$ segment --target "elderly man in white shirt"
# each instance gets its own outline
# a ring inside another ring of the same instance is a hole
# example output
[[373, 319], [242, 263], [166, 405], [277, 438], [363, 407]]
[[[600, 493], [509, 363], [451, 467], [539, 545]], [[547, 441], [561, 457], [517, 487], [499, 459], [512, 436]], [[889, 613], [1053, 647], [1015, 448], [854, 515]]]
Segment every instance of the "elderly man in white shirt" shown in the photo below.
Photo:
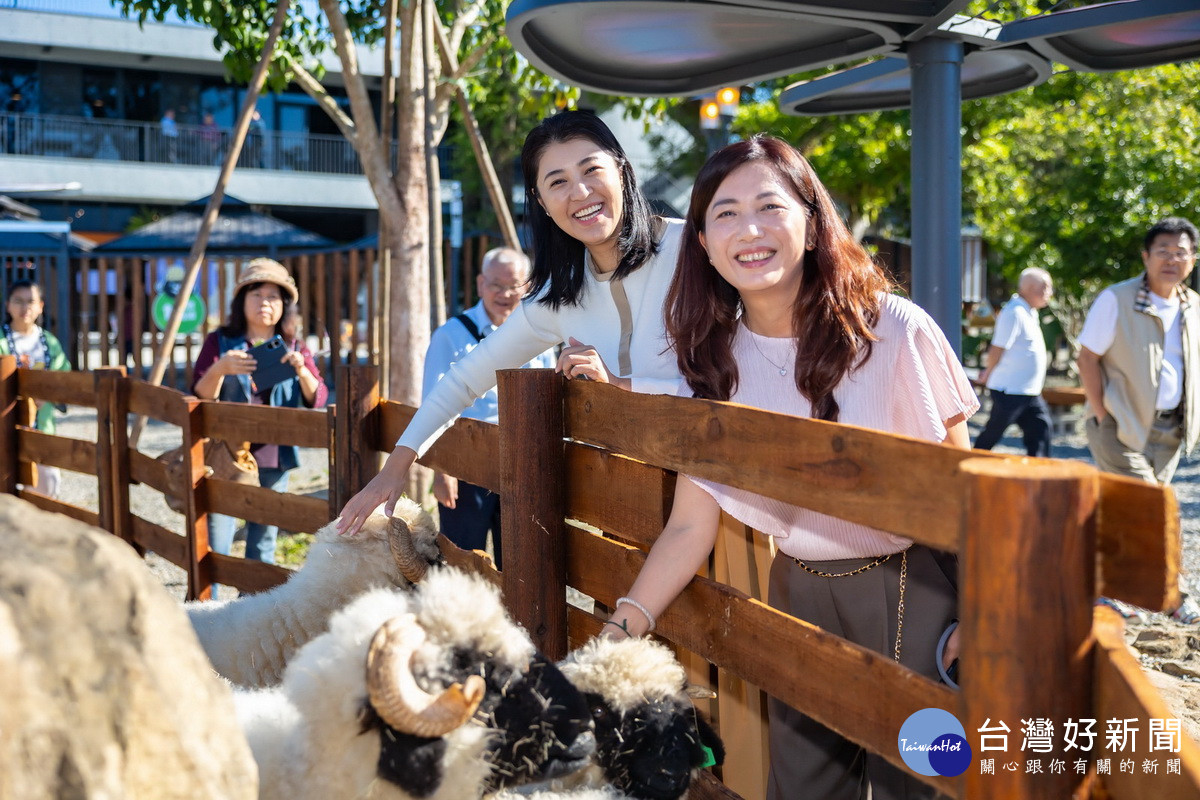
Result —
[[[476, 283], [480, 302], [448, 321], [433, 332], [424, 365], [423, 396], [427, 396], [454, 363], [460, 360], [507, 319], [525, 294], [530, 268], [529, 258], [519, 251], [508, 248], [496, 248], [485, 253]], [[455, 544], [466, 549], [486, 550], [488, 531], [492, 532], [493, 554], [497, 568], [502, 568], [502, 556], [499, 495], [440, 472], [434, 475], [433, 492], [438, 502], [441, 530]], [[461, 416], [498, 424], [498, 391], [493, 387], [464, 412]], [[553, 350], [547, 350], [527, 363], [525, 367], [552, 368], [555, 363]]]
[[990, 391], [992, 404], [989, 418], [973, 447], [990, 451], [1014, 422], [1021, 428], [1027, 455], [1049, 457], [1051, 453], [1051, 421], [1048, 407], [1041, 395], [1047, 367], [1047, 354], [1038, 312], [1047, 305], [1053, 292], [1051, 277], [1045, 269], [1027, 268], [1019, 276], [1018, 291], [1000, 311], [986, 358], [986, 365], [979, 377]]

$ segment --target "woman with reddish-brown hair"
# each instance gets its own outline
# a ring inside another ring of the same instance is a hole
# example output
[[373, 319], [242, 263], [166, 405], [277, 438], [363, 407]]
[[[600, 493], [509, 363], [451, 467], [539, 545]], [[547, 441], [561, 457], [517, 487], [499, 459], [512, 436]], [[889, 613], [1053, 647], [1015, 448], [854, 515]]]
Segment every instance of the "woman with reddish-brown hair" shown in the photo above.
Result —
[[[677, 270], [667, 296], [666, 327], [691, 395], [759, 407], [776, 412], [850, 424], [967, 448], [966, 420], [978, 409], [977, 399], [951, 348], [931, 318], [914, 304], [891, 293], [892, 284], [850, 234], [815, 172], [799, 152], [776, 138], [759, 136], [724, 147], [709, 159], [694, 184]], [[936, 680], [938, 641], [955, 616], [957, 591], [953, 560], [910, 540], [709, 481], [680, 475], [670, 518], [627, 597], [620, 598], [603, 634], [615, 637], [643, 635], [705, 562], [715, 543], [721, 510], [777, 542], [778, 553], [770, 568], [769, 603], [774, 607], [890, 657]], [[769, 708], [771, 758], [768, 797], [865, 798], [868, 785], [877, 799], [932, 796], [932, 789], [802, 714], [772, 699]], [[952, 661], [958, 644], [952, 636], [942, 666]]]

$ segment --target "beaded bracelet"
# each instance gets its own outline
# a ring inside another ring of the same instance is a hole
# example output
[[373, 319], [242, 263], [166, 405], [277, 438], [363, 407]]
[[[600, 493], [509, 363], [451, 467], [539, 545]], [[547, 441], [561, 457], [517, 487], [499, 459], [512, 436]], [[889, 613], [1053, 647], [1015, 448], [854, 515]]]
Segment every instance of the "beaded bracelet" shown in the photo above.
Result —
[[649, 624], [647, 632], [653, 631], [657, 625], [654, 617], [645, 606], [630, 597], [619, 597], [616, 602], [617, 607], [623, 604], [627, 604], [632, 606], [644, 615]]

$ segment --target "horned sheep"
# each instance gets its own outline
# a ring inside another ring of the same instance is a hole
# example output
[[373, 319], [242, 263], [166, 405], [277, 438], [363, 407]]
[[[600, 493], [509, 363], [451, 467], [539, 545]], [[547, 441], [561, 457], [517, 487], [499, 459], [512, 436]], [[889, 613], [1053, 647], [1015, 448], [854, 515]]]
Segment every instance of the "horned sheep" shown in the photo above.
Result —
[[668, 647], [648, 638], [615, 640], [596, 638], [569, 654], [559, 666], [567, 677], [582, 692], [591, 709], [598, 744], [592, 765], [573, 781], [575, 786], [610, 787], [626, 797], [642, 800], [675, 800], [686, 797], [691, 782], [702, 767], [723, 762], [724, 748], [717, 734], [696, 710], [688, 694], [685, 671]]
[[556, 666], [537, 651], [526, 633], [505, 614], [495, 588], [479, 577], [451, 569], [437, 569], [410, 592], [380, 589], [365, 593], [332, 618], [328, 631], [302, 647], [286, 668], [279, 688], [235, 691], [238, 715], [260, 768], [260, 798], [286, 800], [354, 798], [448, 800], [470, 800], [512, 785], [549, 780], [581, 769], [596, 746], [586, 704]]
[[289, 581], [266, 592], [223, 601], [186, 603], [185, 608], [198, 637], [216, 672], [237, 686], [262, 687], [278, 684], [288, 661], [300, 647], [328, 629], [330, 616], [367, 589], [382, 586], [408, 587], [440, 560], [435, 526], [430, 516], [412, 500], [400, 499], [391, 519], [378, 512], [370, 517], [357, 536], [349, 538], [337, 535], [335, 521], [318, 530], [304, 567], [289, 577]]

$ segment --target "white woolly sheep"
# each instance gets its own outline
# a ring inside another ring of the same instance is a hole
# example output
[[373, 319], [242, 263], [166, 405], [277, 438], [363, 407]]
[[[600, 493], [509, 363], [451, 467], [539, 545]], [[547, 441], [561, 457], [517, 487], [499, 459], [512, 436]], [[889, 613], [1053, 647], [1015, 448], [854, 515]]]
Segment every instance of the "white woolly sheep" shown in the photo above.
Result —
[[596, 638], [569, 654], [560, 667], [569, 680], [582, 692], [591, 708], [597, 741], [593, 765], [580, 777], [582, 786], [610, 786], [629, 797], [644, 800], [676, 800], [685, 796], [699, 768], [724, 761], [724, 748], [716, 733], [696, 710], [686, 692], [686, 673], [669, 648], [652, 640], [640, 638], [617, 640]]
[[224, 601], [187, 603], [185, 608], [198, 637], [216, 672], [236, 685], [261, 688], [279, 683], [288, 660], [300, 647], [328, 629], [330, 616], [364, 591], [379, 586], [407, 587], [421, 578], [430, 566], [440, 561], [436, 528], [430, 516], [413, 501], [401, 498], [391, 519], [378, 512], [371, 516], [356, 537], [338, 536], [335, 520], [318, 531], [305, 564], [283, 584], [267, 592]]
[[506, 615], [495, 588], [479, 577], [447, 568], [432, 571], [413, 591], [371, 590], [333, 616], [328, 632], [302, 647], [285, 670], [281, 686], [268, 690], [234, 692], [238, 713], [260, 770], [260, 797], [266, 800], [335, 800], [342, 798], [469, 800], [508, 786], [549, 779], [578, 770], [590, 760], [595, 744], [587, 708], [581, 696], [554, 665], [537, 652], [527, 634]]

